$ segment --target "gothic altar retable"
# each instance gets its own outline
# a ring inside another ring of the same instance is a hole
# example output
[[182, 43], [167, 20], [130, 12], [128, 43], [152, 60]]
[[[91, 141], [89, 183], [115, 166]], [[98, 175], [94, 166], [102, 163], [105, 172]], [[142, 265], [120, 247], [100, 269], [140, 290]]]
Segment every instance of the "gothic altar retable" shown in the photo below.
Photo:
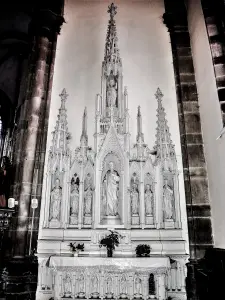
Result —
[[[44, 183], [38, 244], [39, 273], [37, 295], [37, 300], [58, 299], [141, 299], [150, 298], [164, 300], [170, 296], [174, 299], [186, 299], [185, 286], [186, 263], [185, 242], [182, 227], [181, 219], [177, 164], [174, 146], [171, 140], [162, 101], [163, 95], [159, 88], [155, 95], [158, 104], [155, 148], [151, 151], [145, 143], [142, 128], [141, 107], [137, 107], [137, 132], [136, 143], [131, 147], [130, 142], [128, 98], [127, 87], [123, 88], [122, 64], [119, 52], [115, 21], [116, 7], [112, 3], [109, 8], [110, 18], [107, 33], [104, 60], [102, 64], [101, 93], [96, 99], [94, 146], [94, 150], [88, 145], [87, 124], [87, 108], [84, 109], [80, 146], [72, 153], [69, 147], [70, 136], [67, 126], [66, 100], [68, 96], [64, 88], [61, 94], [61, 103], [48, 159], [48, 169]], [[99, 247], [99, 240], [106, 234], [108, 229], [115, 229], [123, 236], [113, 258], [106, 258], [106, 251]], [[151, 245], [151, 258], [135, 258], [135, 246], [143, 243]], [[80, 257], [71, 257], [68, 245], [72, 241], [84, 242], [85, 250]], [[155, 292], [151, 294], [149, 287], [151, 281], [155, 286]]]

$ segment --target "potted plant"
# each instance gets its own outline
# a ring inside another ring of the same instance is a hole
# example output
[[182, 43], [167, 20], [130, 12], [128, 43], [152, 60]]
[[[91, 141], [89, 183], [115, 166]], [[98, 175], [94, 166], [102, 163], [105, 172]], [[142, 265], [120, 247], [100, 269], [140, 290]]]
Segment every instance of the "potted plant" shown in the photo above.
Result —
[[119, 244], [119, 239], [123, 237], [123, 236], [118, 233], [118, 232], [110, 230], [110, 234], [107, 235], [101, 239], [99, 243], [99, 247], [106, 247], [107, 251], [107, 257], [112, 257], [113, 255], [113, 251], [115, 250], [115, 246], [118, 246]]
[[150, 251], [151, 249], [149, 245], [145, 244], [141, 244], [137, 245], [137, 246], [135, 250], [136, 252], [136, 256], [139, 257], [149, 257], [150, 255]]
[[72, 242], [68, 245], [70, 248], [71, 253], [72, 251], [73, 256], [78, 256], [78, 255], [80, 251], [84, 251], [84, 244], [76, 244], [76, 242], [72, 243]]

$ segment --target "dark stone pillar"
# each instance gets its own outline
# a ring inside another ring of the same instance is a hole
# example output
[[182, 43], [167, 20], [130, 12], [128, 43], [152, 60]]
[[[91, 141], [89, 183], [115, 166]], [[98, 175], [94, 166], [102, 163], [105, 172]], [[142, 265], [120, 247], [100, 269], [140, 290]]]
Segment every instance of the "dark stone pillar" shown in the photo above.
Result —
[[165, 0], [165, 13], [163, 17], [165, 23], [168, 28], [170, 35], [175, 77], [177, 99], [179, 119], [183, 165], [187, 215], [188, 221], [189, 240], [190, 248], [190, 262], [188, 265], [188, 272], [187, 285], [188, 299], [199, 299], [197, 292], [196, 271], [198, 260], [204, 256], [205, 250], [213, 246], [211, 219], [211, 211], [209, 202], [207, 172], [204, 155], [204, 147], [202, 137], [201, 125], [196, 84], [188, 29], [186, 8], [183, 0]]
[[219, 100], [220, 102], [221, 112], [223, 120], [225, 126], [225, 2], [222, 0], [212, 1], [214, 0], [201, 0], [203, 12], [205, 20], [209, 41], [214, 69]]
[[56, 43], [57, 33], [58, 33], [63, 22], [63, 17], [60, 16], [49, 10], [39, 10], [31, 22], [31, 34], [34, 34], [34, 45], [31, 57], [31, 72], [28, 84], [27, 85], [26, 104], [24, 105], [25, 113], [25, 128], [22, 128], [24, 136], [20, 137], [20, 147], [21, 145], [19, 162], [20, 170], [17, 174], [17, 178], [19, 206], [17, 220], [17, 227], [16, 238], [17, 246], [15, 249], [15, 256], [19, 256], [23, 257], [27, 253], [28, 249], [27, 237], [30, 214], [30, 203], [33, 189], [33, 185], [36, 174], [35, 171], [35, 163], [37, 166], [37, 150], [40, 145], [40, 133], [43, 129], [43, 119], [45, 119], [46, 103], [46, 95], [48, 94], [49, 82], [49, 77], [52, 77], [52, 74], [48, 74], [51, 68], [49, 64], [52, 60], [48, 58], [52, 56], [52, 43]]
[[[5, 264], [7, 269], [5, 289], [5, 294], [7, 299], [31, 299], [35, 299], [36, 286], [37, 282], [37, 261], [32, 255], [28, 256], [32, 214], [31, 201], [32, 198], [38, 198], [39, 202], [39, 209], [36, 210], [36, 216], [34, 224], [34, 229], [32, 249], [36, 247], [39, 217], [40, 201], [46, 145], [49, 109], [54, 68], [54, 63], [57, 37], [64, 19], [61, 15], [63, 9], [62, 5], [63, 1], [59, 1], [40, 1], [39, 6], [34, 13], [30, 27], [30, 34], [32, 37], [33, 45], [28, 62], [27, 78], [26, 83], [25, 100], [23, 105], [17, 133], [16, 145], [14, 161], [16, 169], [13, 195], [19, 202], [17, 217], [14, 218], [14, 225], [11, 229], [11, 236], [14, 236], [14, 245], [13, 250], [14, 258]], [[40, 7], [41, 2], [44, 6]], [[59, 6], [54, 6], [58, 3]]]

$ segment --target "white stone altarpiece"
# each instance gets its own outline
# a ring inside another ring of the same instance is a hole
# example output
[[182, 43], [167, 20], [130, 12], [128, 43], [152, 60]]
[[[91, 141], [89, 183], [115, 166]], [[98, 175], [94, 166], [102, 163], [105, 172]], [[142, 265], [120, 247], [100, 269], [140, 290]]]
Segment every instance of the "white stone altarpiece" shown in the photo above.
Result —
[[[165, 112], [162, 103], [164, 97], [159, 88], [154, 96], [158, 104], [155, 148], [151, 151], [145, 143], [142, 122], [141, 107], [137, 106], [137, 130], [136, 143], [131, 145], [129, 127], [128, 91], [123, 86], [122, 62], [119, 53], [115, 19], [116, 6], [112, 3], [109, 8], [110, 18], [107, 33], [104, 60], [102, 64], [101, 93], [96, 97], [94, 150], [88, 145], [87, 124], [88, 113], [85, 107], [82, 122], [82, 132], [79, 146], [74, 153], [69, 149], [70, 135], [67, 124], [66, 101], [68, 97], [65, 88], [60, 95], [61, 103], [49, 155], [47, 173], [44, 184], [38, 245], [39, 275], [37, 299], [44, 300], [53, 297], [58, 300], [70, 298], [145, 299], [151, 298], [164, 300], [170, 295], [174, 299], [186, 299], [185, 286], [185, 277], [187, 256], [185, 252], [185, 243], [181, 221], [177, 163], [174, 146], [171, 140]], [[98, 247], [100, 238], [106, 234], [108, 229], [115, 229], [123, 236], [113, 258], [106, 258], [106, 250]], [[68, 245], [72, 241], [84, 242], [85, 250], [80, 258], [71, 257]], [[135, 246], [143, 243], [151, 245], [151, 258], [135, 258]], [[155, 286], [155, 294], [151, 295], [149, 291], [150, 280]]]

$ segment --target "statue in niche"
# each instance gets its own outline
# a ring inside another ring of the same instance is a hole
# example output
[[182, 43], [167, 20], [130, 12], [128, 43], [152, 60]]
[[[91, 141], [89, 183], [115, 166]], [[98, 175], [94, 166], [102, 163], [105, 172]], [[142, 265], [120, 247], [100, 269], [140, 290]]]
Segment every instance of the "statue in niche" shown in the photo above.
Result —
[[117, 171], [114, 170], [114, 164], [113, 162], [109, 162], [109, 168], [110, 168], [107, 172], [103, 180], [103, 198], [105, 205], [106, 203], [105, 215], [108, 216], [117, 216], [118, 214], [119, 190], [119, 183], [120, 177]]
[[136, 173], [137, 172], [134, 172], [131, 178], [131, 187], [134, 183], [135, 184], [138, 186], [139, 186], [139, 179]]
[[91, 284], [92, 288], [92, 293], [94, 293], [98, 292], [98, 280], [97, 276], [94, 276], [93, 275]]
[[133, 183], [132, 186], [130, 194], [131, 202], [131, 207], [132, 215], [138, 215], [139, 211], [139, 194], [138, 187], [136, 183]]
[[70, 210], [70, 214], [73, 215], [78, 215], [79, 203], [79, 187], [74, 177], [73, 177], [71, 181], [71, 186], [70, 201], [71, 205]]
[[141, 287], [142, 283], [141, 278], [137, 277], [135, 279], [135, 294], [139, 294], [138, 295], [142, 294]]
[[167, 219], [173, 219], [173, 210], [174, 196], [174, 192], [171, 186], [169, 186], [168, 181], [166, 178], [164, 181], [163, 191], [164, 209], [164, 218]]
[[123, 294], [127, 294], [127, 281], [125, 277], [126, 276], [122, 276], [121, 280], [120, 281], [120, 293]]
[[62, 197], [62, 188], [60, 185], [60, 180], [57, 178], [56, 177], [55, 184], [55, 185], [50, 194], [50, 217], [50, 221], [53, 220], [60, 220], [60, 208]]
[[144, 200], [145, 198], [145, 209], [146, 215], [153, 215], [153, 194], [150, 184], [146, 184], [145, 189]]
[[112, 292], [112, 278], [110, 277], [107, 278], [106, 286], [106, 290], [107, 294], [111, 294]]
[[64, 296], [66, 297], [70, 297], [72, 293], [72, 284], [71, 279], [69, 275], [70, 274], [66, 274], [66, 275], [63, 280], [64, 290]]
[[90, 173], [88, 173], [84, 181], [84, 214], [87, 215], [91, 215], [92, 207], [93, 189], [94, 191], [93, 185], [92, 178]]
[[108, 107], [111, 107], [116, 106], [117, 93], [116, 88], [116, 84], [115, 79], [113, 75], [114, 74], [110, 74], [109, 79], [108, 77], [107, 92], [107, 99]]
[[79, 289], [79, 293], [84, 293], [85, 291], [84, 277], [83, 274], [81, 274], [78, 279], [79, 286], [78, 291]]

